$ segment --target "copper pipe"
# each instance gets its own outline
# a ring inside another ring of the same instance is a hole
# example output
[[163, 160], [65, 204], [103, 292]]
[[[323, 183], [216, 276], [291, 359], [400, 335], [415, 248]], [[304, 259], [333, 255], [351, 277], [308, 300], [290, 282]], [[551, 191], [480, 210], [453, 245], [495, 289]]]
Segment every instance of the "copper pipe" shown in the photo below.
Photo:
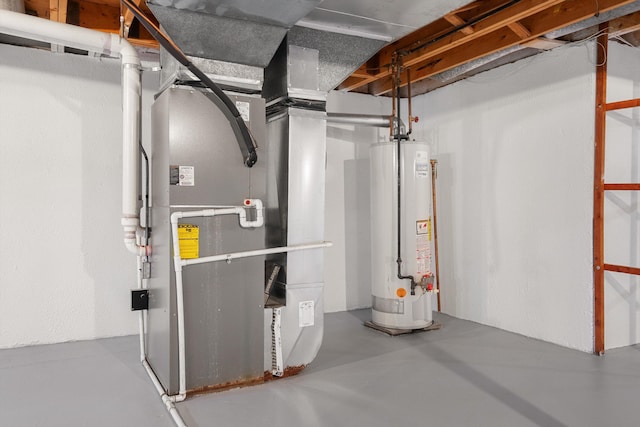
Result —
[[408, 120], [409, 124], [408, 131], [407, 135], [410, 135], [412, 132], [412, 125], [413, 121], [412, 112], [412, 102], [411, 87], [410, 70], [408, 67], [406, 70], [407, 92], [408, 90], [407, 96], [408, 94]]
[[394, 135], [393, 131], [396, 115], [396, 89], [395, 91], [396, 85], [396, 80], [394, 75], [392, 78], [393, 88], [391, 92], [392, 92], [392, 113], [390, 121], [390, 136], [392, 139]]
[[606, 112], [608, 31], [610, 23], [606, 22], [599, 25], [601, 34], [598, 38], [596, 46], [598, 52], [596, 72], [595, 117], [594, 181], [593, 240], [594, 303], [594, 353], [598, 355], [604, 354], [605, 346], [604, 280], [604, 182], [605, 160]]
[[439, 313], [441, 310], [440, 286], [439, 273], [439, 256], [438, 247], [437, 224], [436, 184], [437, 175], [437, 160], [431, 159], [432, 183], [432, 195], [433, 217], [433, 234], [434, 238], [435, 260], [435, 274], [437, 294], [437, 309]]

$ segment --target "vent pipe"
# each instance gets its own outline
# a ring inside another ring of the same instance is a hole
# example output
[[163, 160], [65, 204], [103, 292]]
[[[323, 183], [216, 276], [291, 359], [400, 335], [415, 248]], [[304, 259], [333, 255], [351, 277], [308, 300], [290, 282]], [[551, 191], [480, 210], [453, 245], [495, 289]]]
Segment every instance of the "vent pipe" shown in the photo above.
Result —
[[140, 160], [139, 151], [141, 88], [140, 62], [136, 51], [127, 41], [117, 36], [71, 25], [60, 23], [10, 11], [0, 10], [0, 32], [13, 36], [95, 52], [107, 56], [121, 59], [122, 63], [123, 153], [123, 179], [122, 223], [124, 230], [124, 238], [125, 246], [136, 255], [145, 256], [150, 254], [150, 247], [137, 245], [136, 234], [139, 227], [138, 196], [137, 187]]

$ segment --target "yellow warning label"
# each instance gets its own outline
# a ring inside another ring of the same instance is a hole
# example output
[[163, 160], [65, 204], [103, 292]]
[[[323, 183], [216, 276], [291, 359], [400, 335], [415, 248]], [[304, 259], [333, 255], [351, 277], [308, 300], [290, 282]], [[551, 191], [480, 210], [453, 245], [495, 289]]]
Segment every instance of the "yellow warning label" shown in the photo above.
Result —
[[197, 225], [185, 224], [178, 224], [178, 235], [180, 250], [180, 257], [183, 259], [192, 259], [199, 258], [199, 228]]

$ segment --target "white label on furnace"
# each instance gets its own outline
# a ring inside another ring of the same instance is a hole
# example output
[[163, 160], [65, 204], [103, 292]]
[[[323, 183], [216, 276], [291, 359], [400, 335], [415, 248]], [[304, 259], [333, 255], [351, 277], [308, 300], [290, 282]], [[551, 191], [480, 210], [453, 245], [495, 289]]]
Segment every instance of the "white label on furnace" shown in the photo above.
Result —
[[246, 102], [238, 101], [236, 101], [236, 107], [238, 110], [242, 118], [245, 122], [249, 122], [250, 120], [250, 103]]
[[424, 151], [416, 151], [415, 164], [415, 176], [418, 178], [424, 178], [428, 177], [429, 167], [429, 161], [428, 152]]
[[299, 303], [299, 327], [305, 327], [314, 325], [314, 301], [304, 301]]
[[179, 178], [178, 185], [183, 186], [195, 186], [195, 170], [194, 166], [179, 166]]

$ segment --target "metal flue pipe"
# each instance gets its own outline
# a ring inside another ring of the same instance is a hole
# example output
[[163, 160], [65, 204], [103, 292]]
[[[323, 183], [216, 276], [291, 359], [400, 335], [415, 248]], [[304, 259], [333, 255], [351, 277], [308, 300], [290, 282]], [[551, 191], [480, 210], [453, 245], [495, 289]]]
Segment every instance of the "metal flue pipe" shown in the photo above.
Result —
[[355, 114], [333, 113], [327, 113], [326, 121], [330, 123], [345, 124], [376, 127], [392, 127], [393, 123], [394, 117], [389, 115], [377, 115]]

